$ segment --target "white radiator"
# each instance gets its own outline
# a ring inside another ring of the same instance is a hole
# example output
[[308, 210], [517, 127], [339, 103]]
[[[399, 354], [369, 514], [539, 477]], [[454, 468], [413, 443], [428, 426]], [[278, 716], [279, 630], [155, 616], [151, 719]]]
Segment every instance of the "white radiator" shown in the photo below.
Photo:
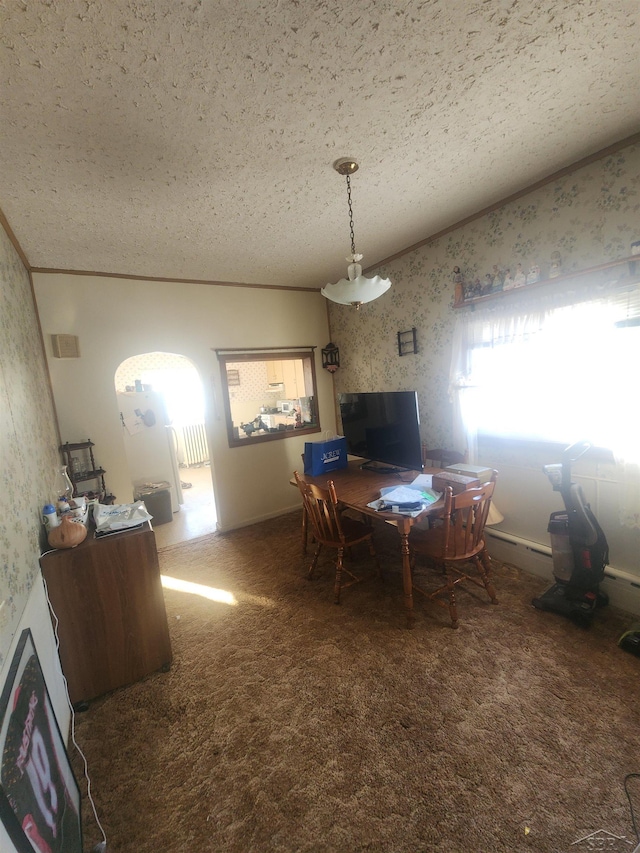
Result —
[[209, 454], [204, 423], [185, 425], [181, 427], [182, 437], [182, 441], [184, 452], [184, 463], [189, 466], [202, 464], [209, 461]]

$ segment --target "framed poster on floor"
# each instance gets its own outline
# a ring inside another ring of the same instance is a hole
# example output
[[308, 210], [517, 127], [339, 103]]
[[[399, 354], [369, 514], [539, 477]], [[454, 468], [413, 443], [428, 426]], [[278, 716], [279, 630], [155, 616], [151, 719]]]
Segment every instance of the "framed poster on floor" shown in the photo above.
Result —
[[0, 698], [0, 817], [18, 853], [82, 853], [81, 800], [80, 793], [53, 710], [31, 632], [26, 628], [21, 635]]

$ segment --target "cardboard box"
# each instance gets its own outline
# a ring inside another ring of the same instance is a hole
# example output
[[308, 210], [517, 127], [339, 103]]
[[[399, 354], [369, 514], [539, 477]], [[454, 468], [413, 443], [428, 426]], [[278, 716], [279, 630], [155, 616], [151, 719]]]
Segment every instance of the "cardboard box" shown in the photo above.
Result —
[[446, 467], [445, 471], [475, 478], [482, 484], [490, 481], [493, 475], [493, 469], [482, 466], [477, 466], [460, 463], [462, 464], [453, 465]]
[[479, 479], [475, 477], [464, 476], [464, 475], [445, 470], [441, 472], [433, 475], [433, 489], [438, 492], [444, 492], [447, 486], [451, 486], [454, 495], [466, 490], [466, 489], [478, 487], [482, 484]]

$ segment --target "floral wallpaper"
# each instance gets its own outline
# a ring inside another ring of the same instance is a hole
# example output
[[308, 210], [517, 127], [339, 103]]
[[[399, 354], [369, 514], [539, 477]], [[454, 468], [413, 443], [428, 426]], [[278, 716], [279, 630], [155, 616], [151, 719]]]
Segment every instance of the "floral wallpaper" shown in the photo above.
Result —
[[0, 227], [0, 456], [2, 463], [0, 470], [0, 602], [4, 601], [0, 616], [0, 669], [4, 662], [32, 587], [39, 579], [39, 561], [43, 532], [41, 516], [43, 504], [51, 500], [57, 467], [60, 463], [54, 413], [29, 276], [4, 231]]
[[[453, 310], [454, 294], [454, 267], [458, 265], [466, 281], [483, 280], [494, 267], [515, 270], [519, 262], [526, 273], [533, 265], [540, 267], [541, 277], [547, 279], [555, 253], [559, 253], [560, 273], [576, 271], [632, 255], [631, 243], [640, 240], [640, 146], [636, 144], [566, 175], [447, 234], [377, 269], [379, 274], [392, 280], [392, 288], [380, 299], [364, 305], [358, 310], [329, 302], [331, 339], [340, 349], [341, 368], [335, 375], [336, 392], [417, 390], [419, 395], [422, 439], [432, 446], [449, 446], [452, 439], [452, 411], [448, 390], [452, 335], [457, 312]], [[417, 328], [418, 354], [398, 356], [397, 332]]]
[[[242, 362], [227, 362], [227, 371], [238, 370], [239, 385], [229, 387], [229, 396], [232, 401], [238, 403], [247, 402], [255, 405], [256, 400], [264, 400], [265, 406], [274, 404], [266, 390], [268, 386], [267, 369], [266, 362], [240, 361]], [[284, 391], [279, 395], [284, 397]]]

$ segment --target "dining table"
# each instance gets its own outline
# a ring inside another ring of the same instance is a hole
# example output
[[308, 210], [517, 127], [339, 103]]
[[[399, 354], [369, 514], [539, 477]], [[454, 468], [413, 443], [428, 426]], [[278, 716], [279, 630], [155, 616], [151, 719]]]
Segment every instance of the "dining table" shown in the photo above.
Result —
[[[329, 482], [333, 482], [340, 505], [369, 517], [389, 523], [398, 530], [402, 565], [404, 604], [408, 628], [412, 628], [414, 624], [413, 591], [409, 537], [412, 526], [429, 517], [438, 516], [444, 508], [444, 500], [443, 496], [416, 515], [381, 510], [369, 505], [380, 499], [381, 490], [388, 487], [410, 484], [420, 474], [436, 476], [443, 473], [440, 468], [426, 468], [421, 471], [401, 470], [394, 468], [372, 470], [363, 466], [365, 460], [358, 458], [350, 458], [346, 467], [314, 476], [298, 471], [299, 479], [326, 489]], [[303, 552], [306, 552], [307, 534], [306, 516], [303, 512], [302, 535]], [[467, 488], [479, 485], [479, 481], [467, 478], [469, 482], [464, 485]], [[296, 487], [296, 480], [293, 476], [290, 481]]]

